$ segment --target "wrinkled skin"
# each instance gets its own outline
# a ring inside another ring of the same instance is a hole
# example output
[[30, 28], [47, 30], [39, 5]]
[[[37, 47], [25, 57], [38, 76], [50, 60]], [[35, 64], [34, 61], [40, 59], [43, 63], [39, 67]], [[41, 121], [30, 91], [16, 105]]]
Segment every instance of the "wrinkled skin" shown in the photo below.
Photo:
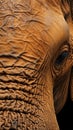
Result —
[[73, 1], [71, 0], [68, 2], [65, 0], [51, 0], [0, 0], [0, 130], [12, 130], [10, 129], [19, 130], [60, 130], [57, 122], [56, 115], [63, 107], [67, 99], [68, 89], [70, 89], [71, 98], [73, 101], [73, 71], [72, 67], [73, 61], [73, 20], [72, 22], [73, 14], [73, 9], [72, 7]]

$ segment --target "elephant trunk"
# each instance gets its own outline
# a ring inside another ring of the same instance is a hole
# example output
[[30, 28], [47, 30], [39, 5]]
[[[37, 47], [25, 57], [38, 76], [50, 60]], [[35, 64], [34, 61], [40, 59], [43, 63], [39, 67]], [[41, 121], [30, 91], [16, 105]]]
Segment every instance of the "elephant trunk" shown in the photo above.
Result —
[[50, 97], [53, 95], [49, 95], [49, 99], [48, 97], [46, 93], [45, 95], [45, 91], [43, 92], [44, 88], [43, 90], [44, 85], [40, 85], [42, 84], [37, 81], [36, 82], [36, 78], [30, 76], [24, 72], [24, 68], [22, 67], [8, 67], [2, 68], [1, 66], [0, 71], [0, 129], [3, 130], [3, 129], [8, 130], [14, 129], [15, 130], [28, 130], [26, 129], [35, 130], [57, 130], [59, 129], [57, 123], [53, 106], [53, 98]]

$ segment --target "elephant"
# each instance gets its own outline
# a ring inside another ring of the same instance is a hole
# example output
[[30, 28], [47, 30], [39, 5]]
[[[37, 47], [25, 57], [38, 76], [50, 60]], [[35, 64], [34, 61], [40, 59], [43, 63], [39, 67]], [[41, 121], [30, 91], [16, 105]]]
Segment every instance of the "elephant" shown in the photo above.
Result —
[[73, 43], [73, 0], [0, 0], [0, 130], [60, 130], [56, 115], [60, 112], [66, 102], [69, 90], [70, 90], [71, 101], [73, 98]]

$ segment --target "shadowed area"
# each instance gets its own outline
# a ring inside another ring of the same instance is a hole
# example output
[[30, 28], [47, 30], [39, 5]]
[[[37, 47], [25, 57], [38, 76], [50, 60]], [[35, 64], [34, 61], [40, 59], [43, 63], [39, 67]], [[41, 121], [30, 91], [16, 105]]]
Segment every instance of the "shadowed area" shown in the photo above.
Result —
[[64, 107], [61, 111], [57, 116], [58, 122], [61, 130], [66, 130], [64, 129], [69, 130], [73, 130], [73, 103], [70, 98], [70, 95], [68, 95], [68, 98], [66, 103]]

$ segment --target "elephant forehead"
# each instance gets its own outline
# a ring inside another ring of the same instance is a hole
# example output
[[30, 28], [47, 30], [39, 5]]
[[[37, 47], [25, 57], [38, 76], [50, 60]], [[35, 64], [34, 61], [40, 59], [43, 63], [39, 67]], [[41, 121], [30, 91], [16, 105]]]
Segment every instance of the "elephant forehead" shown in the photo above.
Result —
[[[61, 13], [62, 12], [58, 12], [61, 14], [57, 14], [56, 12], [52, 11], [54, 9], [50, 9], [42, 8], [42, 6], [40, 11], [38, 8], [39, 7], [35, 7], [38, 9], [33, 9], [28, 6], [29, 5], [28, 3], [26, 7], [26, 2], [23, 3], [23, 7], [22, 5], [22, 1], [17, 1], [20, 2], [21, 2], [21, 4], [17, 4], [17, 2], [11, 1], [13, 2], [8, 4], [9, 1], [7, 0], [7, 4], [6, 2], [4, 3], [0, 3], [1, 4], [0, 13], [1, 11], [0, 16], [0, 36], [1, 42], [5, 42], [3, 43], [14, 41], [18, 41], [19, 38], [19, 41], [22, 41], [22, 39], [25, 39], [29, 37], [30, 33], [31, 33], [32, 36], [34, 32], [38, 37], [39, 37], [38, 33], [36, 34], [36, 30], [37, 32], [39, 31], [40, 33], [44, 31], [43, 30], [48, 33], [48, 39], [52, 39], [52, 35], [54, 39], [53, 33], [54, 34], [57, 34], [54, 32], [64, 32], [64, 33], [68, 32], [68, 30], [66, 22], [65, 22]], [[35, 29], [33, 27], [34, 25]], [[63, 34], [62, 35], [65, 37]], [[44, 40], [46, 40], [45, 38]], [[58, 28], [55, 28], [56, 27]], [[48, 42], [49, 44], [49, 41]]]
[[[68, 28], [66, 23], [63, 18], [62, 14], [59, 12], [58, 14], [51, 9], [47, 9], [44, 5], [43, 7], [40, 3], [40, 1], [38, 6], [38, 1], [36, 4], [36, 8], [34, 8], [35, 2], [35, 0], [31, 2], [29, 1], [31, 0], [26, 1], [20, 0], [17, 1], [11, 0], [11, 2], [8, 0], [2, 2], [1, 0], [0, 5], [1, 5], [0, 12], [0, 55], [1, 63], [4, 65], [9, 63], [9, 65], [13, 64], [14, 63], [18, 63], [19, 66], [19, 62], [15, 62], [17, 58], [21, 60], [21, 65], [22, 63], [24, 67], [23, 61], [21, 57], [26, 57], [23, 55], [27, 54], [27, 58], [30, 54], [32, 58], [35, 62], [39, 60], [39, 57], [42, 62], [44, 58], [50, 56], [48, 57], [52, 56], [51, 54], [51, 50], [53, 53], [54, 47], [55, 47], [59, 45], [67, 39], [68, 35]], [[13, 60], [10, 61], [9, 55]], [[58, 38], [57, 36], [60, 32], [60, 36]], [[34, 56], [35, 58], [37, 60], [34, 60]], [[32, 5], [32, 9], [31, 7]], [[18, 59], [17, 61], [19, 61]], [[41, 5], [41, 8], [40, 6]]]
[[[38, 20], [42, 22], [42, 23], [47, 22], [43, 20], [45, 20], [45, 16], [48, 17], [48, 14], [50, 19], [49, 18], [49, 23], [51, 19], [52, 20], [51, 18], [53, 17], [52, 10], [54, 13], [54, 11], [58, 13], [58, 14], [62, 14], [62, 12], [60, 6], [60, 2], [58, 1], [52, 0], [51, 2], [48, 0], [27, 0], [23, 1], [25, 0], [17, 0], [19, 1], [10, 0], [12, 1], [8, 0], [3, 0], [5, 1], [1, 1], [0, 4], [1, 8], [0, 9], [0, 24], [1, 28], [4, 27], [2, 28], [6, 30], [6, 27], [14, 28], [15, 27], [19, 27], [17, 26], [21, 27], [26, 26], [27, 21], [28, 23], [32, 21], [36, 21]], [[53, 8], [51, 7], [52, 5], [53, 7]], [[55, 6], [56, 4], [56, 8]], [[56, 13], [55, 14], [56, 16]]]

